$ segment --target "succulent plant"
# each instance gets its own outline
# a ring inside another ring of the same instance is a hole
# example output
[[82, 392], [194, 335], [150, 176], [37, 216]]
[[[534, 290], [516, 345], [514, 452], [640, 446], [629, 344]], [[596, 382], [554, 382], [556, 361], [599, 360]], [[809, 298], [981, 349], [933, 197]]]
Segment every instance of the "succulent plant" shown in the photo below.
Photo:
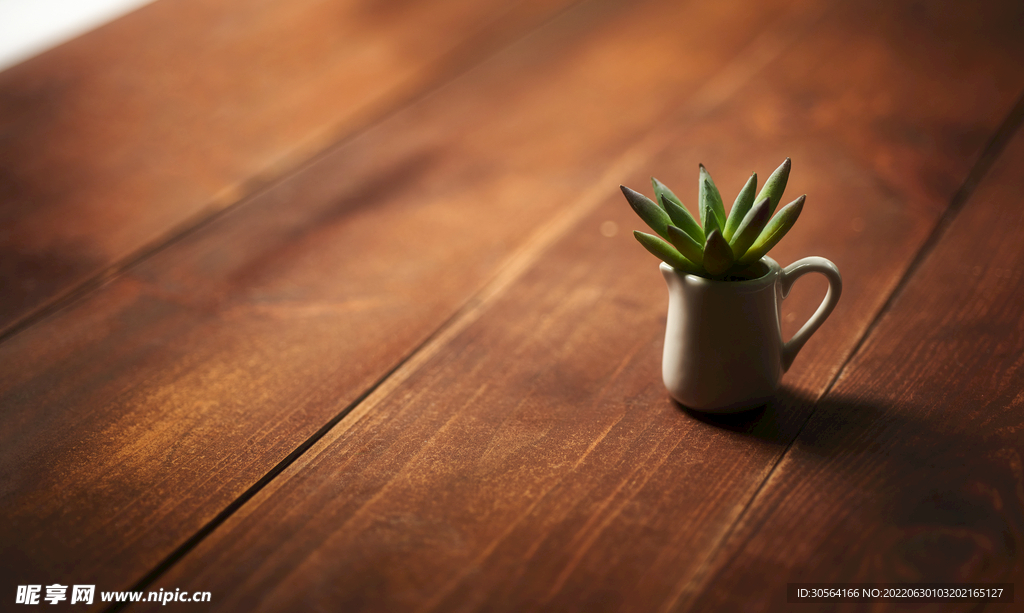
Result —
[[730, 212], [726, 215], [721, 194], [702, 163], [699, 170], [698, 201], [700, 224], [688, 211], [677, 196], [658, 180], [652, 177], [655, 201], [625, 186], [620, 187], [631, 207], [657, 235], [634, 231], [634, 236], [648, 251], [679, 271], [714, 279], [722, 279], [734, 276], [745, 277], [744, 271], [774, 247], [794, 224], [802, 209], [805, 199], [804, 194], [782, 208], [772, 217], [780, 201], [789, 177], [791, 162], [788, 157], [770, 176], [756, 197], [757, 176], [754, 172], [736, 197]]

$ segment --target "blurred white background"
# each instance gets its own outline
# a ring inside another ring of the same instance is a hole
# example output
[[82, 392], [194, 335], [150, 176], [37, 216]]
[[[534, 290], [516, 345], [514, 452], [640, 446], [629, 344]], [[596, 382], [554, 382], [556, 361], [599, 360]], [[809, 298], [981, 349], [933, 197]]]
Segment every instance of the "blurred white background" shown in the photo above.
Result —
[[118, 17], [152, 1], [148, 0], [0, 0], [0, 71]]

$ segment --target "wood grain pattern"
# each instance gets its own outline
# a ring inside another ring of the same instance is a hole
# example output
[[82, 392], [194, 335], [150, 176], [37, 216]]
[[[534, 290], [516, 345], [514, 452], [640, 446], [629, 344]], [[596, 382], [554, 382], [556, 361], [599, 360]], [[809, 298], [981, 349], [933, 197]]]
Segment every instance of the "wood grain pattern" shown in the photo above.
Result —
[[183, 1], [157, 3], [0, 74], [0, 334], [82, 285], [249, 194], [343, 136], [354, 133], [423, 92], [438, 85], [569, 4], [569, 0], [478, 2], [459, 0], [426, 3], [359, 0]]
[[[658, 177], [672, 168], [695, 168], [698, 154], [739, 167], [722, 173], [718, 184], [739, 186], [750, 167], [761, 169], [784, 133], [797, 165], [789, 189], [812, 194], [800, 224], [775, 252], [781, 262], [814, 252], [838, 261], [847, 279], [843, 303], [800, 356], [782, 395], [759, 414], [712, 420], [685, 413], [667, 399], [658, 372], [665, 293], [651, 259], [624, 232], [639, 224], [615, 193], [514, 282], [429, 346], [158, 582], [157, 586], [213, 591], [217, 610], [278, 611], [334, 606], [349, 610], [486, 611], [664, 610], [687, 604], [686, 591], [772, 469], [950, 201], [987, 139], [1014, 103], [1010, 86], [984, 102], [956, 84], [963, 79], [981, 84], [993, 76], [1024, 85], [1024, 73], [1014, 65], [1024, 50], [1007, 24], [1008, 8], [995, 2], [979, 6], [978, 30], [954, 28], [964, 20], [956, 7], [937, 7], [923, 25], [914, 3], [870, 7], [852, 3], [839, 7], [720, 107], [697, 121], [679, 114], [665, 137], [671, 146], [654, 152], [650, 167]], [[812, 310], [821, 295], [794, 296], [794, 311]], [[611, 241], [597, 231], [608, 220], [624, 231]], [[878, 171], [879, 160], [900, 160], [901, 173]], [[959, 63], [940, 66], [927, 58], [955, 54]], [[941, 105], [921, 105], [935, 92], [948, 92]], [[634, 172], [623, 178], [638, 185], [645, 177]], [[860, 103], [881, 98], [887, 102], [865, 109]], [[871, 74], [873, 79], [849, 79], [850, 74]], [[731, 587], [742, 600], [743, 582]]]
[[[113, 589], [131, 585], [391, 370], [460, 309], [561, 206], [579, 216], [597, 203], [590, 190], [604, 191], [608, 165], [649, 126], [686, 103], [717, 70], [740, 52], [775, 15], [798, 13], [816, 4], [762, 4], [741, 12], [727, 2], [711, 6], [599, 2], [580, 7], [465, 76], [326, 155], [307, 168], [134, 267], [92, 295], [0, 344], [0, 502], [9, 520], [0, 525], [4, 590], [18, 583], [64, 577]], [[709, 24], [724, 33], [711, 42], [697, 36]], [[702, 62], [684, 62], [699, 53]]]
[[[1018, 233], [1023, 220], [1019, 194], [1024, 193], [1024, 132], [1018, 135], [912, 277], [829, 394], [819, 404], [813, 416], [757, 499], [693, 602], [692, 610], [785, 610], [786, 582], [1014, 582], [1018, 590], [1024, 579], [1024, 436], [1024, 320], [1021, 316], [1024, 299], [1024, 246]], [[978, 603], [938, 604], [927, 610], [958, 611], [978, 610]], [[1020, 594], [1015, 605], [986, 605], [984, 611], [1020, 610]], [[856, 606], [829, 606], [828, 610], [863, 610]], [[871, 610], [896, 609], [892, 604]]]

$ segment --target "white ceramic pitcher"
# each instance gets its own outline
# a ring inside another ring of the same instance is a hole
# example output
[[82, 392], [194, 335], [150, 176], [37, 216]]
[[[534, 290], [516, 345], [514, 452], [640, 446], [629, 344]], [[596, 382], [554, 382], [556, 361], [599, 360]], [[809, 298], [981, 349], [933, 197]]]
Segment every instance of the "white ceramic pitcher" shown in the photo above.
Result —
[[[842, 288], [841, 274], [833, 263], [821, 257], [806, 257], [782, 269], [772, 258], [763, 257], [758, 264], [764, 274], [755, 278], [738, 281], [719, 281], [679, 272], [664, 262], [660, 267], [668, 285], [669, 303], [663, 362], [663, 380], [672, 397], [690, 409], [711, 413], [737, 412], [764, 404], [777, 390], [782, 376], [804, 344], [830, 314], [839, 300]], [[796, 279], [809, 272], [819, 272], [828, 279], [829, 288], [823, 301], [814, 314], [788, 342], [782, 342], [779, 307]]]

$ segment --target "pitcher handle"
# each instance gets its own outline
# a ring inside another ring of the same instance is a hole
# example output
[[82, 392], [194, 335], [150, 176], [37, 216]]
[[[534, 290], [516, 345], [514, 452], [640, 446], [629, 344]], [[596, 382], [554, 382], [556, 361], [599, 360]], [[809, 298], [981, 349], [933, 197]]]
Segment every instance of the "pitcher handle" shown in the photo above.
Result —
[[800, 329], [789, 341], [784, 343], [782, 350], [782, 368], [784, 372], [788, 370], [797, 354], [809, 338], [821, 325], [833, 311], [840, 297], [842, 290], [842, 279], [839, 271], [835, 264], [823, 257], [811, 256], [799, 260], [782, 269], [780, 277], [780, 299], [786, 299], [793, 284], [799, 277], [811, 272], [822, 273], [830, 284], [824, 299], [816, 311]]

